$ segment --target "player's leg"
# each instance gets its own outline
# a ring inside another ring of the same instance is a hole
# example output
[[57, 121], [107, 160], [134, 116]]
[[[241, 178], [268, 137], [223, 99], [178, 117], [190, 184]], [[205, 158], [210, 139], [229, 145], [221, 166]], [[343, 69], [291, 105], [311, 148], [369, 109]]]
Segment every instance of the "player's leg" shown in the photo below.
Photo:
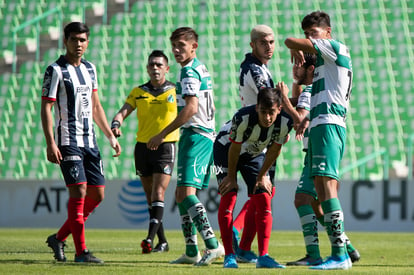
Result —
[[306, 249], [306, 256], [296, 261], [288, 262], [287, 265], [317, 265], [321, 263], [322, 259], [320, 255], [318, 231], [317, 215], [314, 211], [313, 204], [317, 197], [313, 181], [309, 176], [309, 167], [306, 155], [302, 172], [295, 194], [295, 198], [294, 202], [300, 221]]
[[162, 220], [164, 212], [164, 201], [165, 193], [169, 184], [171, 176], [169, 174], [157, 173], [153, 173], [153, 185], [151, 201], [152, 201], [152, 217], [150, 222], [149, 233], [148, 237], [154, 240], [156, 233], [159, 240], [158, 244], [154, 248], [154, 252], [165, 252], [169, 250], [169, 248], [166, 237], [164, 233]]
[[345, 145], [345, 129], [335, 125], [321, 125], [310, 130], [309, 157], [311, 171], [318, 197], [321, 202], [322, 209], [324, 214], [324, 221], [331, 244], [331, 256], [321, 264], [310, 268], [314, 269], [348, 269], [352, 267], [351, 261], [346, 251], [344, 232], [344, 218], [343, 213], [337, 192], [338, 188], [338, 176], [339, 165]]

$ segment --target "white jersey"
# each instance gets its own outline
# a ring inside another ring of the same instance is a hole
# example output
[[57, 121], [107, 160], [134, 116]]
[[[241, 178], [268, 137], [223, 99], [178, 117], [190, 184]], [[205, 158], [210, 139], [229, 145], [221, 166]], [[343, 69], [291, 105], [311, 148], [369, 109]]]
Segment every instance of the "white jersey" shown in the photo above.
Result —
[[252, 157], [255, 157], [264, 152], [268, 146], [274, 143], [282, 145], [286, 142], [287, 136], [293, 125], [293, 121], [289, 115], [283, 111], [278, 115], [274, 123], [268, 128], [261, 127], [258, 120], [258, 116], [255, 105], [252, 105], [239, 109], [233, 117], [232, 121], [227, 122], [219, 131], [216, 141], [224, 145], [233, 142], [238, 144], [242, 144], [240, 155], [247, 154]]
[[349, 49], [343, 44], [336, 40], [330, 39], [310, 39], [318, 53], [317, 58], [313, 81], [311, 102], [310, 123], [309, 130], [318, 125], [323, 124], [335, 124], [346, 128], [346, 115], [349, 104], [349, 100], [352, 87], [352, 64]]
[[42, 99], [46, 100], [55, 101], [54, 109], [55, 111], [55, 139], [58, 146], [70, 146], [96, 148], [97, 146], [94, 129], [92, 109], [92, 93], [97, 91], [98, 88], [96, 70], [95, 66], [91, 63], [83, 59], [80, 65], [76, 67], [68, 63], [64, 56], [61, 56], [56, 62], [48, 66], [44, 75], [42, 90]]
[[244, 61], [240, 65], [239, 89], [239, 93], [242, 105], [242, 107], [255, 104], [257, 103], [257, 96], [260, 89], [265, 88], [274, 88], [274, 85], [271, 74], [267, 66], [260, 61], [250, 53], [247, 53]]
[[198, 112], [191, 117], [192, 118], [181, 127], [186, 128], [191, 128], [195, 131], [214, 140], [215, 136], [215, 115], [214, 98], [211, 77], [206, 67], [196, 57], [187, 64], [181, 68], [179, 79], [176, 86], [177, 94], [177, 103], [179, 112], [185, 105], [185, 96], [196, 96], [198, 99]]

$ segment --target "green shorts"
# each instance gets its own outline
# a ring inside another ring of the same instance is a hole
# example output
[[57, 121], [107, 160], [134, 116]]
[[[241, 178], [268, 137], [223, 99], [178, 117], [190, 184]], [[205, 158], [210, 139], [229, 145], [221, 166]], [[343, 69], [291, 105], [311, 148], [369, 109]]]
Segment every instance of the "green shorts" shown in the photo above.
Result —
[[309, 175], [310, 171], [309, 167], [308, 154], [307, 152], [304, 159], [304, 165], [300, 179], [297, 186], [296, 193], [302, 193], [310, 195], [316, 200], [318, 199], [317, 195], [313, 180]]
[[310, 168], [310, 177], [320, 176], [324, 176], [339, 180], [339, 165], [344, 153], [346, 136], [346, 128], [333, 124], [328, 124], [324, 125], [320, 125], [310, 129], [308, 151], [308, 157]]
[[208, 187], [212, 165], [213, 165], [213, 141], [210, 139], [190, 129], [183, 129], [179, 139], [178, 150], [177, 173], [177, 186], [184, 186], [193, 187], [197, 189], [204, 189]]

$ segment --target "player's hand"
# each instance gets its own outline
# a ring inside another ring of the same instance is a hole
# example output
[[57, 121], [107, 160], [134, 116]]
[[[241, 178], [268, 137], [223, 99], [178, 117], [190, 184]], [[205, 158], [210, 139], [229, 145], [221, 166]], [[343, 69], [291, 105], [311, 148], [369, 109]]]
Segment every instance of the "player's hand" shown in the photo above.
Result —
[[301, 121], [301, 122], [296, 128], [296, 136], [295, 136], [298, 141], [299, 141], [303, 140], [304, 134], [304, 133], [306, 129], [309, 125], [309, 120], [305, 118]]
[[300, 67], [305, 63], [305, 59], [304, 56], [303, 51], [300, 50], [290, 49], [291, 57], [291, 62]]
[[60, 164], [61, 160], [63, 159], [61, 153], [59, 149], [55, 143], [51, 144], [53, 145], [47, 146], [47, 157], [48, 161], [52, 162], [53, 163]]
[[164, 137], [163, 139], [162, 135], [158, 134], [150, 139], [147, 144], [147, 148], [151, 150], [157, 150], [159, 145], [164, 141]]
[[226, 195], [227, 193], [235, 189], [236, 190], [238, 190], [238, 186], [236, 180], [233, 179], [227, 176], [221, 181], [221, 182], [219, 185], [219, 192], [221, 195], [222, 196]]
[[279, 82], [276, 84], [276, 88], [280, 90], [284, 96], [288, 97], [289, 91], [289, 89], [287, 85], [282, 81], [283, 82]]
[[121, 136], [122, 135], [122, 131], [118, 128], [114, 127], [116, 128], [112, 128], [111, 130], [115, 137], [117, 138]]
[[264, 190], [270, 195], [272, 195], [273, 186], [271, 182], [269, 177], [268, 176], [264, 176], [262, 177], [258, 177], [256, 183], [256, 184], [253, 190], [253, 194], [255, 194], [256, 190], [260, 188]]
[[108, 139], [112, 148], [115, 150], [115, 154], [111, 156], [116, 157], [120, 156], [122, 150], [120, 145], [118, 141], [115, 136], [111, 135]]

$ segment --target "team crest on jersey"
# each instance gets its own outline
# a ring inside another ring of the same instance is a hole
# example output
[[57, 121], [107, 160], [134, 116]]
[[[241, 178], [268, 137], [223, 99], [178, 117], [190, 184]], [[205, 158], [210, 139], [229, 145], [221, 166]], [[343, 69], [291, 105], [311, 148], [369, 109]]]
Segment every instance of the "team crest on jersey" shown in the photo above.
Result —
[[172, 103], [174, 102], [174, 96], [173, 95], [169, 95], [167, 98], [167, 102]]
[[79, 176], [79, 167], [77, 165], [73, 165], [75, 166], [72, 166], [69, 170], [70, 175], [76, 180]]

